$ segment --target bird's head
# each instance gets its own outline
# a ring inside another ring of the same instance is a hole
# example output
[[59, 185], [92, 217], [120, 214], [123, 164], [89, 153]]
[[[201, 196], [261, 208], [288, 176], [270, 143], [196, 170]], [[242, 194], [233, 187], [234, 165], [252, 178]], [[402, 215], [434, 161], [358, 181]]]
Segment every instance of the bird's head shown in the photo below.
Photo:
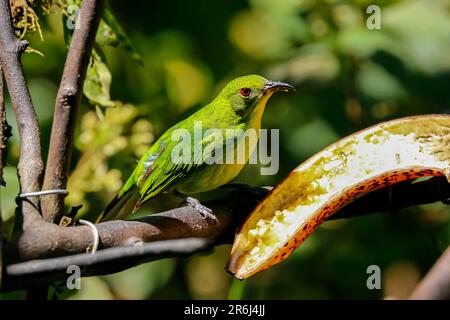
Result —
[[258, 106], [264, 107], [268, 99], [274, 92], [281, 91], [291, 91], [296, 89], [292, 85], [281, 82], [271, 81], [259, 75], [249, 75], [237, 78], [228, 83], [223, 89], [219, 95], [220, 98], [228, 100], [232, 108], [239, 116], [243, 117], [252, 113], [253, 110], [258, 109]]

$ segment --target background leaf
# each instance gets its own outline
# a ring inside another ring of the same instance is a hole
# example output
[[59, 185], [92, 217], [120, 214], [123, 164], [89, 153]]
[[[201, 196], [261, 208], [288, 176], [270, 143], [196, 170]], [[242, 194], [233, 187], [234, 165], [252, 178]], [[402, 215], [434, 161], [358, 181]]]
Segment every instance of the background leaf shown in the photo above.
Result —
[[[122, 44], [131, 56], [131, 57], [142, 65], [143, 63], [142, 57], [140, 55], [135, 49], [131, 41], [108, 7], [106, 7], [103, 11], [102, 15], [102, 19], [105, 24], [110, 28], [110, 34], [114, 33], [115, 41], [108, 40], [115, 44], [112, 45], [116, 47], [118, 43]], [[103, 34], [105, 31], [103, 29]]]
[[101, 59], [99, 54], [94, 51], [91, 60], [91, 62], [88, 68], [85, 81], [83, 87], [83, 91], [85, 95], [93, 104], [97, 104], [103, 107], [112, 107], [116, 104], [110, 99], [110, 87], [112, 78], [109, 70], [106, 64]]

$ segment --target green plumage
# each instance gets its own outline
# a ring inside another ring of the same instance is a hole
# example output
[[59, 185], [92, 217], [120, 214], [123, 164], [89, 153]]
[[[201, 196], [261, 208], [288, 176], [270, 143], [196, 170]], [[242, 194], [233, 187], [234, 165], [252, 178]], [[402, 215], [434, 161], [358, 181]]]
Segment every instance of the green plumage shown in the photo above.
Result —
[[[164, 191], [174, 191], [185, 194], [192, 194], [212, 190], [232, 180], [242, 169], [257, 144], [245, 145], [245, 162], [228, 164], [208, 164], [208, 157], [212, 157], [211, 153], [194, 152], [194, 147], [221, 149], [225, 155], [226, 151], [226, 144], [233, 140], [235, 148], [244, 142], [242, 133], [249, 129], [254, 129], [259, 134], [261, 119], [266, 103], [274, 91], [293, 89], [289, 85], [277, 82], [271, 82], [259, 75], [250, 75], [235, 79], [226, 85], [220, 93], [212, 102], [189, 117], [170, 128], [157, 140], [140, 160], [132, 174], [118, 193], [98, 219], [98, 222], [106, 217], [111, 218], [115, 217], [126, 202], [133, 196], [137, 196], [135, 211], [144, 203]], [[181, 143], [173, 137], [181, 128], [190, 134], [192, 147], [191, 161], [181, 161], [173, 157], [172, 153]], [[203, 132], [200, 146], [194, 146], [194, 128], [200, 124]], [[211, 134], [207, 134], [210, 129], [220, 129], [222, 140]]]

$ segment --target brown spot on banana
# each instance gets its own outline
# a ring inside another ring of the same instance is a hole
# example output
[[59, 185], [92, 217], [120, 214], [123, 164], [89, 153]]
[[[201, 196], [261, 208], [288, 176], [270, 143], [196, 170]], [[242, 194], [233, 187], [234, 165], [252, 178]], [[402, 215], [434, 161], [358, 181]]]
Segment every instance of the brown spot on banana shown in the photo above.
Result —
[[227, 269], [238, 278], [244, 279], [285, 259], [322, 223], [330, 216], [347, 204], [367, 193], [389, 186], [398, 182], [425, 176], [446, 176], [450, 183], [450, 115], [427, 115], [408, 117], [379, 124], [351, 135], [326, 148], [303, 163], [294, 170], [258, 204], [237, 233], [228, 263]]

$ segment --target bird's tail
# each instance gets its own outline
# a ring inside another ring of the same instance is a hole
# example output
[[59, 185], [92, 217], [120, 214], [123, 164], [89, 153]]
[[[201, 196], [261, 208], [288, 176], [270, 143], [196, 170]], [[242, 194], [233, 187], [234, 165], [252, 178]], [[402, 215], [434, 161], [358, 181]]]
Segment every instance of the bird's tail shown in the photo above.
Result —
[[119, 192], [111, 201], [106, 207], [102, 213], [99, 216], [96, 221], [96, 223], [103, 222], [101, 221], [111, 220], [115, 218], [119, 213], [123, 207], [127, 202], [134, 194], [133, 188], [131, 188], [123, 192]]

